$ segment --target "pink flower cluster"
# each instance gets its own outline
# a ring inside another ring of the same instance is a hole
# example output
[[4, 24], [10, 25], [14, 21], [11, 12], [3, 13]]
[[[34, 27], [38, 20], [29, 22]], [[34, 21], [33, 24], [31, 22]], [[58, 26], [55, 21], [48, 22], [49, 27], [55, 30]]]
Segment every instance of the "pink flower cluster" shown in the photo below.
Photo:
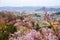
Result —
[[17, 19], [15, 24], [13, 25], [16, 26], [22, 26], [20, 25], [24, 26], [23, 25], [28, 27], [32, 27], [32, 25], [31, 21], [28, 21], [24, 19], [24, 20]]
[[[31, 32], [21, 37], [17, 36], [19, 37], [15, 38], [17, 37], [13, 38], [12, 37], [8, 40], [12, 40], [10, 39], [15, 40], [19, 40], [17, 39], [22, 40], [31, 40], [40, 39], [41, 36], [39, 35], [41, 35], [40, 32], [36, 32], [38, 31], [31, 29], [33, 30], [29, 31]], [[15, 34], [19, 35], [20, 31], [16, 33]]]
[[52, 31], [51, 33], [52, 29], [49, 29], [43, 28], [44, 32], [43, 30], [44, 39], [47, 40], [58, 40], [58, 38]]
[[[28, 33], [26, 35], [20, 36], [18, 36], [22, 34], [20, 34], [21, 32], [21, 30], [18, 31], [14, 33], [15, 37], [12, 37], [8, 39], [11, 40], [58, 40], [58, 36], [57, 38], [56, 34], [54, 34], [54, 32], [52, 28], [51, 29], [47, 28], [41, 28], [41, 32], [42, 32], [41, 34], [40, 32], [35, 30], [36, 29], [33, 29]], [[32, 25], [32, 24], [30, 20], [26, 19], [23, 20], [17, 19], [14, 25], [14, 26], [18, 27], [18, 26], [22, 27], [20, 26], [24, 27], [22, 26], [30, 27], [31, 29]]]

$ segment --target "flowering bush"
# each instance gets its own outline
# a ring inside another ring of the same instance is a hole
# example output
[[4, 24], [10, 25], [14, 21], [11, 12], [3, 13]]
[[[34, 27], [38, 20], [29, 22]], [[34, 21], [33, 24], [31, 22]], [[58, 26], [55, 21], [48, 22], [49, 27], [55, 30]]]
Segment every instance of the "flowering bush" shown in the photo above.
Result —
[[[46, 15], [45, 17], [45, 20], [42, 21], [40, 20], [40, 21], [38, 21], [27, 15], [24, 16], [15, 16], [16, 15], [10, 14], [10, 12], [7, 12], [8, 14], [5, 14], [3, 15], [2, 13], [5, 13], [3, 12], [0, 14], [0, 40], [60, 40], [60, 25], [58, 24], [59, 22], [55, 20], [55, 21], [52, 22], [52, 23], [50, 22], [51, 19], [48, 17], [49, 15], [47, 16], [46, 14], [45, 15]], [[56, 26], [56, 25], [58, 25]], [[25, 17], [26, 16], [26, 17]], [[47, 17], [47, 18], [46, 17]], [[50, 28], [49, 28], [50, 27]]]

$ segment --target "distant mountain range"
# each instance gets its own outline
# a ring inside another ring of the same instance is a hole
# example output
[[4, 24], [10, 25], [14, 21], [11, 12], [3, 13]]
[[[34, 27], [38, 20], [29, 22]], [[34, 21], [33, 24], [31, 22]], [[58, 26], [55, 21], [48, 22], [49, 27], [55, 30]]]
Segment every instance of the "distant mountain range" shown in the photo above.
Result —
[[41, 8], [34, 11], [60, 11], [60, 8], [47, 8], [43, 7]]
[[7, 10], [16, 11], [46, 11], [44, 10], [49, 11], [60, 11], [60, 6], [59, 8], [47, 7], [0, 7], [0, 10], [5, 10], [9, 11]]

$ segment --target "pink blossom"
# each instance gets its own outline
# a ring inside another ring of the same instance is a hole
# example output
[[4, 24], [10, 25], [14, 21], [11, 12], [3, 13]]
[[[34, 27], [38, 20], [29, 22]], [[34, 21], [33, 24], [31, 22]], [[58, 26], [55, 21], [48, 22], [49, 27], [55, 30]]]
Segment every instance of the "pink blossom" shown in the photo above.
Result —
[[13, 20], [8, 23], [13, 24], [17, 21]]
[[21, 20], [20, 19], [16, 19], [16, 22], [20, 22]]
[[[40, 34], [41, 36], [40, 32], [38, 32], [35, 30], [31, 30], [31, 32], [27, 34], [24, 38], [25, 40], [34, 40], [34, 38], [40, 39]], [[27, 38], [28, 38], [29, 39], [27, 39]]]
[[57, 36], [52, 34], [53, 33], [49, 33], [48, 38], [50, 40], [58, 40], [58, 37]]
[[20, 22], [18, 22], [13, 25], [15, 26], [19, 26], [20, 24]]
[[21, 32], [22, 31], [18, 31], [13, 34], [18, 35], [21, 33]]

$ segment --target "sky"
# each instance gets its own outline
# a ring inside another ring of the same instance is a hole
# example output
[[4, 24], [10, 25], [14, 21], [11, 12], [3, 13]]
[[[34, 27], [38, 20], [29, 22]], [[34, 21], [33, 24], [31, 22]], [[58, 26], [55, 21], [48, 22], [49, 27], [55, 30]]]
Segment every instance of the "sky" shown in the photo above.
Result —
[[52, 6], [60, 6], [60, 0], [0, 0], [0, 7], [9, 6], [13, 7], [17, 7], [30, 6], [47, 6], [45, 7]]

